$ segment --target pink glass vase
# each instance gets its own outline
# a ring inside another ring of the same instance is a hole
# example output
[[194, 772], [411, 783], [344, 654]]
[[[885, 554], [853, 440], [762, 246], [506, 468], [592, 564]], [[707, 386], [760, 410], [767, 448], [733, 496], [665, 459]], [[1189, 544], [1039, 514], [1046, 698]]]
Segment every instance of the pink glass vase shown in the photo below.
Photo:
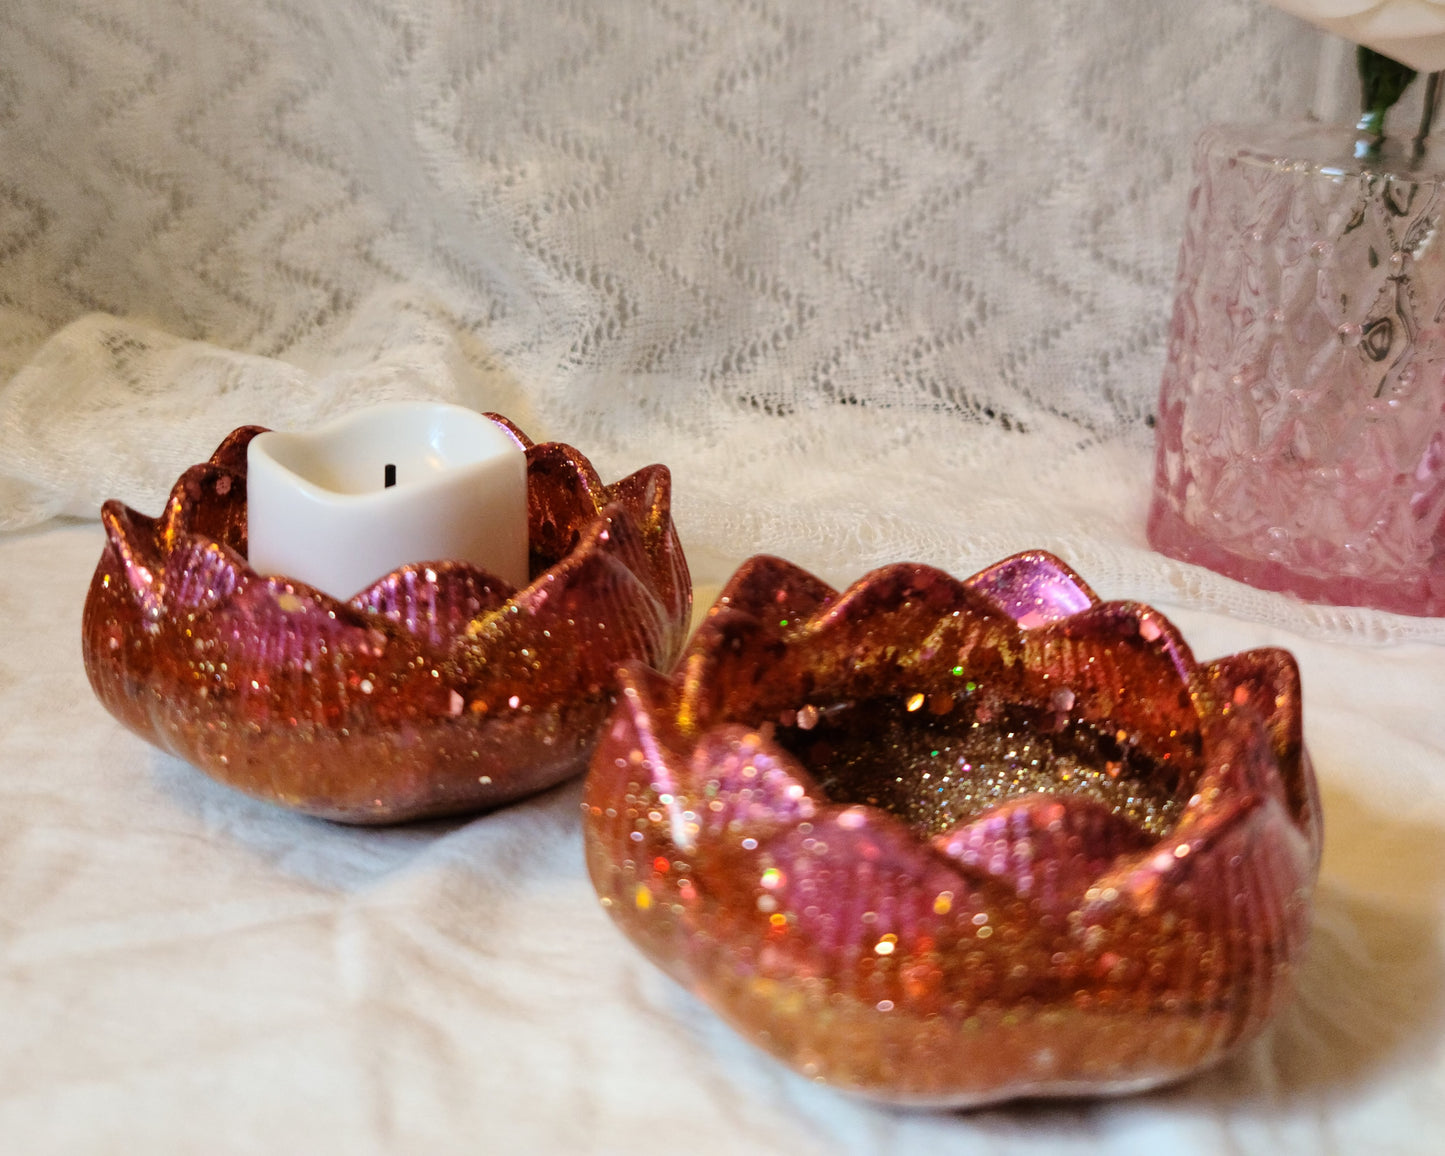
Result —
[[1413, 615], [1445, 615], [1445, 238], [1439, 234], [1445, 199], [1445, 155], [1390, 141], [1379, 159], [1356, 160], [1351, 127], [1303, 125], [1210, 128], [1199, 140], [1158, 418], [1156, 472], [1148, 532], [1155, 549], [1263, 588], [1288, 592], [1310, 601], [1370, 606]]

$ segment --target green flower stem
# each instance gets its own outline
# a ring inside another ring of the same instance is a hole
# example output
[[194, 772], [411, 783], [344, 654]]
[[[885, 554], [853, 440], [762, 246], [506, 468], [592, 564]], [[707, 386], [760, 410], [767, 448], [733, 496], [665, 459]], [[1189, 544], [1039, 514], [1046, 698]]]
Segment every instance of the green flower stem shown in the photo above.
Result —
[[1435, 70], [1427, 75], [1421, 119], [1415, 139], [1412, 155], [1412, 163], [1418, 162], [1423, 156], [1429, 144], [1429, 137], [1440, 108], [1442, 93], [1442, 79], [1445, 73]]
[[1363, 46], [1359, 46], [1357, 52], [1357, 66], [1362, 86], [1362, 115], [1356, 127], [1361, 136], [1357, 139], [1356, 156], [1363, 158], [1378, 158], [1385, 136], [1385, 122], [1388, 111], [1400, 98], [1417, 75], [1416, 70]]

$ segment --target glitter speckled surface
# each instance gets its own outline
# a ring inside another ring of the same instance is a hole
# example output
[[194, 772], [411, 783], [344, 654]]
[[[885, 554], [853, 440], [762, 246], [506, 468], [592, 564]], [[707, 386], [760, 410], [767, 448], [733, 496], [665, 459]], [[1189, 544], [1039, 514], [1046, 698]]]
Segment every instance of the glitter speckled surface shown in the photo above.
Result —
[[440, 561], [403, 566], [343, 603], [296, 582], [258, 575], [245, 564], [245, 449], [259, 428], [235, 430], [209, 460], [182, 475], [161, 517], [149, 518], [112, 501], [101, 512], [108, 539], [87, 598], [83, 629], [84, 659], [93, 688], [107, 708], [131, 729], [231, 786], [314, 815], [349, 822], [386, 822], [490, 807], [544, 788], [580, 771], [615, 695], [614, 670], [625, 659], [667, 667], [683, 644], [692, 599], [687, 567], [671, 520], [669, 472], [654, 465], [606, 487], [579, 452], [561, 443], [534, 444], [496, 415], [527, 448], [532, 583], [520, 591], [468, 564]]
[[636, 945], [759, 1045], [816, 1081], [902, 1103], [969, 1105], [1024, 1095], [1120, 1093], [1176, 1080], [1216, 1060], [1261, 1029], [1286, 995], [1305, 940], [1322, 833], [1314, 781], [1302, 743], [1298, 671], [1286, 651], [1258, 649], [1200, 666], [1163, 616], [1135, 603], [1101, 603], [1059, 560], [1037, 552], [1010, 559], [963, 583], [923, 565], [897, 565], [874, 572], [840, 594], [787, 562], [759, 556], [742, 566], [711, 610], [670, 680], [635, 665], [592, 764], [583, 808], [589, 870], [604, 907]]
[[1007, 708], [996, 713], [986, 704], [973, 708], [975, 690], [871, 699], [839, 705], [821, 713], [810, 728], [780, 726], [773, 738], [811, 771], [829, 800], [878, 806], [897, 815], [921, 835], [942, 834], [961, 821], [1015, 797], [1062, 787], [1077, 797], [1094, 799], [1158, 838], [1176, 821], [1184, 803], [1172, 773], [1147, 760], [1137, 759], [1117, 737], [1060, 721], [1059, 712]]

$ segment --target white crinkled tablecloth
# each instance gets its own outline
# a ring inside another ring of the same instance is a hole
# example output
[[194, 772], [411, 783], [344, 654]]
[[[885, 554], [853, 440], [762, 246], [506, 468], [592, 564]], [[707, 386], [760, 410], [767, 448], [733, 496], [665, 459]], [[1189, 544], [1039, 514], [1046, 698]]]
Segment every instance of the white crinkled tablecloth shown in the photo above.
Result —
[[[1209, 121], [1303, 114], [1334, 51], [1291, 19], [1258, 3], [737, 0], [444, 0], [224, 5], [211, 0], [12, 0], [0, 6], [0, 902], [0, 1149], [7, 1152], [984, 1153], [1438, 1153], [1445, 1133], [1445, 622], [1301, 605], [1153, 555], [1142, 537], [1152, 464], [1151, 428], [1193, 135]], [[421, 395], [505, 411], [535, 436], [579, 445], [607, 477], [665, 460], [701, 605], [747, 554], [778, 552], [840, 584], [888, 560], [924, 560], [963, 575], [1026, 546], [1058, 551], [1105, 596], [1152, 600], [1180, 623], [1201, 659], [1256, 645], [1289, 646], [1304, 671], [1307, 734], [1325, 797], [1327, 841], [1312, 944], [1295, 1003], [1266, 1037], [1212, 1072], [1176, 1088], [1118, 1102], [1023, 1105], [969, 1114], [884, 1110], [806, 1083], [753, 1049], [639, 957], [596, 907], [581, 862], [576, 783], [472, 821], [355, 831], [293, 816], [225, 789], [125, 732], [91, 697], [79, 659], [80, 605], [102, 541], [95, 508], [112, 495], [153, 514], [174, 477], [240, 423], [299, 428], [378, 399]]]

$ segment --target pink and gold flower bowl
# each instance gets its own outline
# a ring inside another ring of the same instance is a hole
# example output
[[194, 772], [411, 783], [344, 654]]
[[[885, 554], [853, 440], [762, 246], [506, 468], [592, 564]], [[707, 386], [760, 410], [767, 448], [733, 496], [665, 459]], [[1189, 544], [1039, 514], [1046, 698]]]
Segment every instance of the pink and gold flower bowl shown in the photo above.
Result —
[[583, 811], [588, 867], [603, 906], [634, 944], [748, 1038], [815, 1081], [897, 1103], [968, 1106], [1019, 1096], [1096, 1095], [1140, 1090], [1189, 1075], [1260, 1031], [1287, 995], [1306, 937], [1322, 837], [1316, 788], [1302, 743], [1299, 674], [1288, 652], [1259, 649], [1199, 665], [1170, 622], [1142, 604], [1104, 603], [1052, 555], [1031, 552], [961, 582], [921, 564], [875, 570], [842, 594], [780, 559], [754, 557], [731, 580], [669, 679], [635, 664], [591, 764]]
[[350, 823], [383, 823], [487, 808], [548, 787], [581, 771], [616, 695], [616, 664], [630, 660], [668, 668], [683, 646], [692, 602], [688, 571], [670, 515], [670, 477], [656, 464], [606, 487], [581, 453], [561, 443], [534, 444], [503, 418], [488, 414], [521, 442], [527, 453], [531, 583], [520, 591], [467, 563], [440, 561], [403, 566], [343, 603], [302, 583], [256, 574], [246, 563], [246, 449], [259, 427], [238, 428], [205, 463], [182, 474], [161, 517], [149, 518], [111, 500], [101, 510], [107, 541], [90, 588], [83, 620], [83, 654], [92, 688], [108, 710], [133, 731], [241, 791], [314, 815]]

